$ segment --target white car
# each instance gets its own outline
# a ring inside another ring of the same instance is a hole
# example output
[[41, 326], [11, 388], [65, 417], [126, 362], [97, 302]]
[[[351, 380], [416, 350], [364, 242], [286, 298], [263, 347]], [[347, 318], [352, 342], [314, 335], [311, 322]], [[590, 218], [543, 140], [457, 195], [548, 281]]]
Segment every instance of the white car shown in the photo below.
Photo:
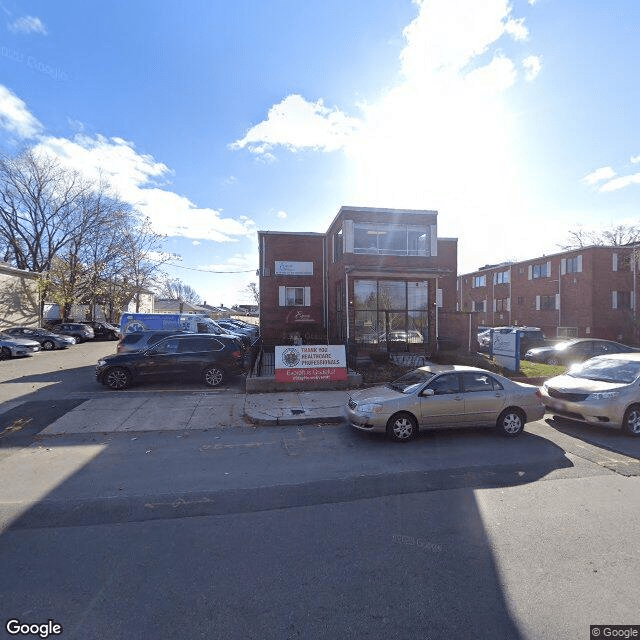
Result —
[[583, 363], [572, 366], [567, 373], [547, 380], [541, 388], [542, 400], [549, 413], [583, 423], [610, 427], [621, 428], [629, 435], [640, 437], [640, 353], [616, 353], [591, 358]]
[[0, 360], [6, 360], [14, 357], [27, 356], [40, 350], [40, 345], [37, 341], [11, 336], [5, 333], [0, 333]]

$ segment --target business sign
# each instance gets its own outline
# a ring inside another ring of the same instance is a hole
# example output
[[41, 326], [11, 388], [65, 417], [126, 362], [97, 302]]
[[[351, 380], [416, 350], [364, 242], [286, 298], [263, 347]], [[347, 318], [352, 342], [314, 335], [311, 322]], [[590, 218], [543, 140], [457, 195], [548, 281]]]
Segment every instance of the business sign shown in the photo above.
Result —
[[496, 362], [501, 366], [516, 372], [519, 368], [519, 349], [520, 337], [517, 331], [511, 331], [503, 333], [499, 331], [491, 330], [491, 354]]
[[275, 261], [275, 275], [298, 276], [313, 276], [313, 262], [302, 262], [280, 261]]
[[306, 307], [301, 308], [296, 308], [288, 312], [286, 316], [286, 324], [319, 324], [321, 321], [319, 310]]
[[300, 382], [310, 380], [347, 380], [346, 356], [344, 345], [302, 345], [298, 346], [275, 346], [275, 378], [277, 382]]

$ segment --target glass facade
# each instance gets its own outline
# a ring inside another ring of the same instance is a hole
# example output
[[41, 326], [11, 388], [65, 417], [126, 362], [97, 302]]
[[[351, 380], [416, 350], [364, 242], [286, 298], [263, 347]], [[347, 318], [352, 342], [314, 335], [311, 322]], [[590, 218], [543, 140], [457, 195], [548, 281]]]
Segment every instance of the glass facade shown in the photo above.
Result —
[[353, 335], [357, 343], [377, 345], [385, 349], [388, 342], [401, 342], [419, 344], [428, 341], [428, 281], [378, 280], [354, 280], [354, 328]]
[[430, 256], [430, 238], [429, 229], [424, 227], [416, 227], [408, 225], [378, 225], [355, 223], [354, 228], [354, 253], [386, 255], [419, 256]]

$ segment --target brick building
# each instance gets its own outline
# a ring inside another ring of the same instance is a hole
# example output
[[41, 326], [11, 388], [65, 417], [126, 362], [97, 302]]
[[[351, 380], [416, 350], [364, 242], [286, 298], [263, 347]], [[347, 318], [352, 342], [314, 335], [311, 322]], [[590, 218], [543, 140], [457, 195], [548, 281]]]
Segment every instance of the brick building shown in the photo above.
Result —
[[495, 326], [506, 325], [539, 326], [547, 337], [594, 337], [638, 343], [638, 334], [635, 309], [637, 270], [636, 246], [616, 247], [591, 246], [519, 262], [489, 265], [474, 272], [459, 276], [457, 286], [457, 309], [475, 312], [478, 325]]
[[[261, 332], [266, 345], [283, 344], [300, 339], [306, 342], [326, 342], [338, 344], [350, 341], [376, 349], [386, 348], [387, 341], [404, 343], [405, 347], [417, 351], [433, 348], [439, 330], [438, 323], [442, 313], [455, 315], [457, 260], [457, 239], [437, 237], [437, 211], [342, 207], [325, 234], [258, 231], [260, 263], [260, 318]], [[459, 326], [467, 327], [467, 320]]]

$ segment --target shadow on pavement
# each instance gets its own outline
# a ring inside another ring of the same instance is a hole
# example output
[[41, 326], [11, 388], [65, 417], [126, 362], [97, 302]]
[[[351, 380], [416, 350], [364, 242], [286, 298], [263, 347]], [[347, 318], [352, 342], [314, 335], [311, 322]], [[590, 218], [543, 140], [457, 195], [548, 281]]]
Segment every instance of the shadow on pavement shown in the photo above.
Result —
[[596, 425], [588, 425], [555, 416], [544, 420], [548, 425], [560, 432], [603, 449], [640, 460], [640, 437], [631, 437], [619, 428], [609, 428]]

